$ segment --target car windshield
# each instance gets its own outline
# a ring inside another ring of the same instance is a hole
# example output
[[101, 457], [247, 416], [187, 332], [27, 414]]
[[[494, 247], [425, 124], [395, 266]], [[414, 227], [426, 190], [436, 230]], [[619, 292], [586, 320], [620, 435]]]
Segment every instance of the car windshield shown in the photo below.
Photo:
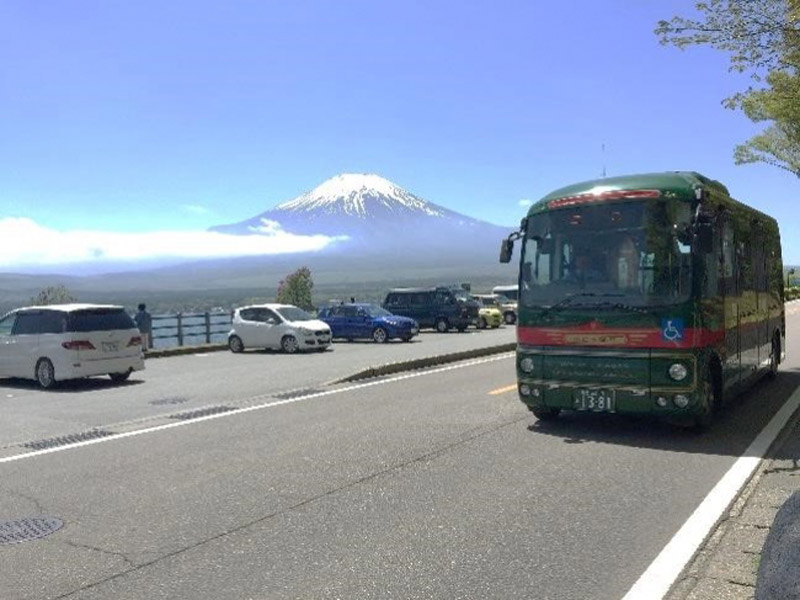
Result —
[[388, 311], [377, 305], [369, 305], [367, 306], [361, 307], [369, 316], [374, 317], [381, 317], [390, 316], [393, 314]]
[[304, 321], [313, 320], [316, 318], [302, 309], [292, 306], [287, 306], [276, 309], [276, 311], [285, 321]]
[[[687, 203], [676, 201], [583, 205], [533, 215], [529, 218], [523, 249], [521, 275], [523, 304], [532, 307], [545, 307], [560, 303], [571, 306], [608, 304], [611, 297], [617, 303], [640, 306], [672, 304], [689, 298], [691, 282], [691, 248], [686, 237], [679, 232], [685, 231], [690, 220], [690, 209]], [[565, 303], [570, 298], [576, 299]]]

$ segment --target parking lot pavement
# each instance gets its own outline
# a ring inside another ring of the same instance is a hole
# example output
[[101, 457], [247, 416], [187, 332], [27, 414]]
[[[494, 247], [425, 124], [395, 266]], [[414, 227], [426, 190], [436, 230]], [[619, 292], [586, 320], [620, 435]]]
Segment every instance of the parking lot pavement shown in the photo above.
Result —
[[[755, 598], [757, 575], [764, 545], [776, 515], [788, 498], [800, 488], [800, 414], [796, 414], [775, 444], [768, 458], [763, 461], [751, 480], [667, 596], [665, 600], [749, 600]], [[794, 564], [794, 577], [800, 577], [800, 572]]]

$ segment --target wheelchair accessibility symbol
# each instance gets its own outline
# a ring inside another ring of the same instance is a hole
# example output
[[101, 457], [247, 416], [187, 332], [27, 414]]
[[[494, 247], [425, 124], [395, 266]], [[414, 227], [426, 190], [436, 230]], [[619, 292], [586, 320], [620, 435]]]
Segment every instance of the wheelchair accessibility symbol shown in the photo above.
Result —
[[680, 341], [684, 339], [684, 324], [682, 319], [673, 318], [675, 319], [663, 319], [661, 322], [661, 329], [662, 339], [665, 341]]

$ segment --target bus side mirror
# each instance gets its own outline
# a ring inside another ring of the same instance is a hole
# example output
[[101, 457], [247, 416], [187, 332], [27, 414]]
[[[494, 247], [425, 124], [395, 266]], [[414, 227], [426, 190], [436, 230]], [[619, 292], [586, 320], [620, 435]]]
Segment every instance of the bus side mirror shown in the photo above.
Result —
[[505, 239], [501, 241], [501, 244], [499, 262], [502, 263], [510, 263], [512, 255], [514, 243], [512, 239]]

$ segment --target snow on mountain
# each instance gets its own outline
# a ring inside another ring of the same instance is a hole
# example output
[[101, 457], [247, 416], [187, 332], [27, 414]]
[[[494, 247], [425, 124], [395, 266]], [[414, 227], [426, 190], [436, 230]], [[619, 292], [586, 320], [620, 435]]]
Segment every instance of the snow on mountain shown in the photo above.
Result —
[[321, 212], [327, 214], [342, 213], [359, 218], [373, 218], [382, 213], [399, 213], [406, 212], [417, 213], [435, 217], [443, 217], [446, 213], [444, 209], [417, 197], [389, 181], [375, 174], [341, 174], [326, 181], [312, 190], [292, 200], [277, 206], [275, 211], [289, 211], [299, 213]]
[[257, 216], [237, 223], [212, 227], [213, 231], [237, 234], [269, 233], [277, 228], [291, 233], [302, 234], [346, 235], [352, 237], [370, 237], [380, 230], [384, 237], [404, 230], [407, 234], [409, 225], [422, 229], [442, 227], [444, 223], [470, 229], [501, 228], [442, 207], [418, 197], [384, 178], [374, 174], [341, 174], [325, 181], [314, 189]]

